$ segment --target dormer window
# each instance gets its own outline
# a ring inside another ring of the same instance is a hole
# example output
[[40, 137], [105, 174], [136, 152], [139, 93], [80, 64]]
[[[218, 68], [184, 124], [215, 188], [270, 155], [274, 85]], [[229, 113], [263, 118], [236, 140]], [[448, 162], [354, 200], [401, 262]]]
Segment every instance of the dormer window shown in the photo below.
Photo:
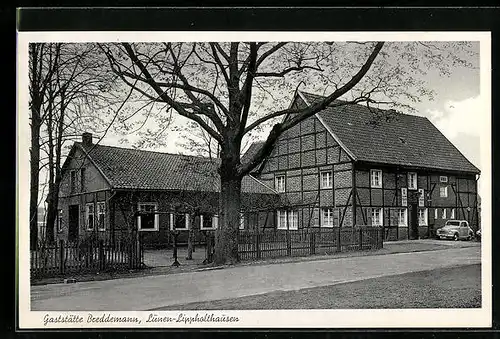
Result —
[[413, 172], [408, 172], [408, 189], [415, 190], [417, 189], [417, 173]]

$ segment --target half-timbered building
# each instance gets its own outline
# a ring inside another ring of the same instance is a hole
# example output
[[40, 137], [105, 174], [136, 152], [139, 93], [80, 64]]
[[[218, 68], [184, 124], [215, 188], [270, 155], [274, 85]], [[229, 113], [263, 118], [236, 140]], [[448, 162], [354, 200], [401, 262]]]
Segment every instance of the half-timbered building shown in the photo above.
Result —
[[[262, 162], [253, 174], [266, 184], [275, 188], [280, 194], [280, 207], [276, 212], [277, 228], [290, 229], [317, 227], [376, 225], [384, 226], [386, 240], [428, 237], [448, 219], [466, 219], [474, 230], [478, 228], [477, 183], [480, 171], [425, 117], [400, 113], [395, 111], [370, 108], [360, 104], [338, 105], [338, 100], [327, 108], [290, 129], [281, 136], [270, 156]], [[297, 92], [291, 107], [309, 105], [322, 97], [310, 94]], [[254, 143], [247, 152], [249, 156], [260, 147], [262, 143]]]

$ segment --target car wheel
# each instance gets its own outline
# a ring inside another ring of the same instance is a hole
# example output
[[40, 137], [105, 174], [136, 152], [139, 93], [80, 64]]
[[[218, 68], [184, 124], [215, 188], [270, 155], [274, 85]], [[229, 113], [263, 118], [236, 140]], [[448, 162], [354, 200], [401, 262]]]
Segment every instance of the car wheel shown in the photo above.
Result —
[[453, 239], [454, 241], [458, 241], [459, 239], [459, 238], [458, 234], [454, 234]]

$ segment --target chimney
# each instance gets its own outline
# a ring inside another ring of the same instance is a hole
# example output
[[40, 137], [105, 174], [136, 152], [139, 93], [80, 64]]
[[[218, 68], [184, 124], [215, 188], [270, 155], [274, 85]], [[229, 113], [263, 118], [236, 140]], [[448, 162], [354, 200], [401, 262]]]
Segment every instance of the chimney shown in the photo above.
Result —
[[92, 133], [87, 132], [83, 132], [85, 133], [82, 133], [82, 142], [83, 146], [91, 146], [92, 144]]

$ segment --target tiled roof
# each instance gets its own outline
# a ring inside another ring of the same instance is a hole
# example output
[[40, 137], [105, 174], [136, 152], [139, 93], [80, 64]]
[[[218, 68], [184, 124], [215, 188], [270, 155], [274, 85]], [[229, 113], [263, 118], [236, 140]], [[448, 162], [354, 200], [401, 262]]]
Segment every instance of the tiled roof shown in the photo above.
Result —
[[264, 143], [264, 141], [258, 141], [252, 143], [247, 150], [243, 155], [241, 158], [241, 163], [243, 163], [243, 164], [249, 161], [257, 152]]
[[[479, 173], [479, 169], [472, 164], [426, 117], [404, 114], [389, 110], [374, 109], [370, 110], [367, 106], [359, 104], [351, 104], [337, 107], [328, 107], [317, 114], [319, 117], [340, 140], [345, 147], [355, 156], [356, 160], [370, 162], [421, 168]], [[310, 104], [323, 97], [307, 93], [301, 93]]]
[[[171, 190], [179, 190], [209, 192], [220, 192], [220, 179], [217, 170], [220, 160], [216, 159], [165, 153], [132, 149], [101, 145], [84, 146], [78, 141], [75, 145], [88, 151], [91, 159], [102, 172], [113, 188], [126, 189]], [[273, 194], [277, 193], [253, 177], [245, 176], [242, 181], [242, 193]]]

